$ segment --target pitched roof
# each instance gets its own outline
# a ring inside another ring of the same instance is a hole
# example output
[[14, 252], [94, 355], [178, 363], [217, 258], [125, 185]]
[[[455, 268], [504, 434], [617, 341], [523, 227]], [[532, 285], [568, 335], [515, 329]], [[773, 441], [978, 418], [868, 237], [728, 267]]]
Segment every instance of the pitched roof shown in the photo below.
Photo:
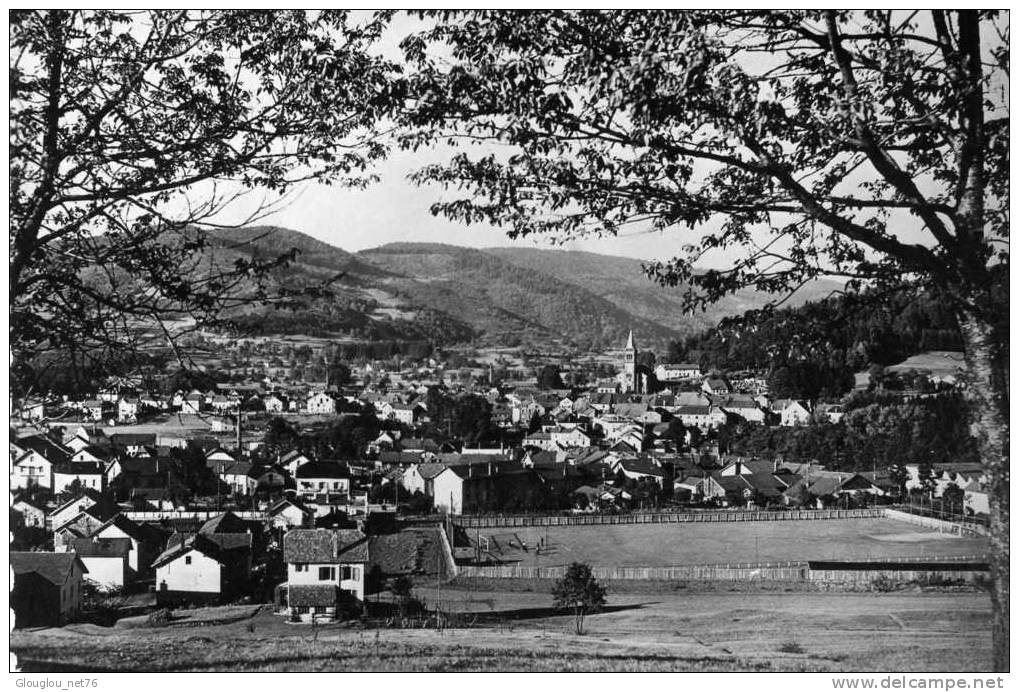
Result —
[[122, 514], [117, 514], [92, 532], [93, 535], [97, 535], [106, 529], [111, 527], [115, 527], [131, 538], [144, 543], [157, 544], [162, 542], [165, 537], [164, 533], [153, 525], [145, 523], [139, 523], [134, 521]]
[[633, 473], [637, 473], [665, 478], [665, 473], [663, 469], [648, 460], [638, 458], [636, 459], [624, 459], [620, 461], [621, 465], [624, 469]]
[[247, 524], [234, 513], [228, 511], [207, 520], [201, 526], [198, 533], [203, 534], [245, 533], [247, 529]]
[[75, 476], [90, 475], [104, 475], [106, 468], [102, 462], [93, 462], [82, 461], [78, 462], [70, 462], [54, 465], [54, 474]]
[[73, 538], [70, 542], [70, 549], [81, 557], [126, 557], [132, 549], [132, 542], [130, 538]]
[[54, 552], [29, 552], [11, 551], [9, 555], [10, 565], [16, 575], [31, 573], [35, 573], [54, 584], [59, 586], [65, 583], [76, 561], [84, 574], [88, 571], [75, 553], [67, 552], [58, 553]]
[[368, 546], [367, 537], [361, 531], [354, 529], [340, 529], [336, 530], [320, 529], [293, 529], [284, 535], [284, 561], [297, 563], [368, 562]]
[[298, 509], [305, 514], [314, 514], [314, 511], [295, 498], [288, 499], [282, 499], [271, 506], [268, 511], [271, 516], [279, 513], [285, 510], [288, 506], [292, 506]]
[[159, 567], [176, 559], [193, 550], [201, 553], [222, 564], [235, 555], [245, 554], [251, 550], [252, 540], [251, 534], [245, 533], [234, 533], [200, 534], [176, 534], [172, 537], [163, 553], [159, 555], [153, 563], [152, 567]]
[[303, 479], [313, 478], [344, 479], [350, 478], [350, 472], [349, 467], [338, 462], [334, 461], [314, 461], [298, 466], [295, 477]]
[[68, 462], [72, 454], [66, 448], [41, 435], [31, 435], [17, 440], [16, 444], [23, 449], [35, 451], [52, 463], [57, 464]]
[[416, 463], [420, 461], [422, 454], [419, 452], [393, 451], [380, 451], [378, 460], [384, 464], [401, 464]]
[[431, 480], [448, 467], [445, 464], [437, 463], [420, 463], [416, 468], [419, 475], [426, 480]]
[[126, 433], [115, 433], [110, 436], [111, 444], [116, 447], [137, 446], [151, 446], [156, 444], [156, 434]]
[[323, 607], [336, 606], [338, 601], [338, 586], [331, 584], [295, 584], [288, 585], [287, 602], [292, 607]]
[[245, 461], [236, 461], [234, 462], [226, 463], [219, 475], [235, 475], [248, 476], [254, 466], [251, 462]]

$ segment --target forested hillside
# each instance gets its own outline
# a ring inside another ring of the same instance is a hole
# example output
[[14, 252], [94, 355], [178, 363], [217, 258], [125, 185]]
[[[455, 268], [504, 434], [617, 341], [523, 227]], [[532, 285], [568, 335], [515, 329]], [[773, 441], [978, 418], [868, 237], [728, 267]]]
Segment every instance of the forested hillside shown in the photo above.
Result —
[[[682, 302], [684, 287], [663, 287], [647, 278], [643, 270], [641, 260], [572, 250], [498, 247], [484, 249], [485, 253], [522, 267], [554, 276], [561, 281], [581, 288], [608, 301], [631, 314], [656, 322], [684, 336], [692, 336], [699, 331], [715, 327], [721, 319], [762, 307], [769, 297], [751, 290], [744, 290], [720, 300], [701, 312], [684, 313]], [[819, 280], [804, 286], [789, 302], [794, 306], [826, 297], [841, 286], [838, 282]]]
[[[957, 351], [963, 348], [954, 316], [936, 296], [922, 291], [904, 291], [881, 299], [872, 294], [850, 297], [838, 296], [761, 316], [749, 316], [746, 320], [709, 330], [671, 345], [667, 358], [676, 361], [696, 361], [706, 368], [767, 370], [772, 373], [778, 396], [794, 395], [789, 390], [838, 381], [843, 390], [848, 389], [847, 376], [866, 369], [872, 364], [893, 365], [912, 355], [930, 350]], [[813, 396], [836, 393], [803, 391], [799, 396]]]

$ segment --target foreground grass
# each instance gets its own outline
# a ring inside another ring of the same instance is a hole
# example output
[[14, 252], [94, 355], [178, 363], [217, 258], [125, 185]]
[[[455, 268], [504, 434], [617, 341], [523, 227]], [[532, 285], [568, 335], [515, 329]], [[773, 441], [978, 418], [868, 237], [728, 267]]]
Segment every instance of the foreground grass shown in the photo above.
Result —
[[111, 628], [83, 625], [12, 632], [10, 647], [25, 672], [68, 671], [559, 671], [594, 672], [627, 671], [907, 671], [912, 670], [981, 671], [990, 669], [987, 598], [979, 594], [676, 593], [614, 595], [607, 610], [588, 619], [589, 635], [577, 636], [571, 630], [571, 617], [542, 608], [537, 594], [525, 592], [450, 592], [451, 604], [460, 597], [480, 615], [472, 629], [364, 629], [350, 622], [317, 627], [289, 624], [283, 617], [264, 610], [211, 609], [192, 613], [167, 626], [153, 627], [138, 622]]

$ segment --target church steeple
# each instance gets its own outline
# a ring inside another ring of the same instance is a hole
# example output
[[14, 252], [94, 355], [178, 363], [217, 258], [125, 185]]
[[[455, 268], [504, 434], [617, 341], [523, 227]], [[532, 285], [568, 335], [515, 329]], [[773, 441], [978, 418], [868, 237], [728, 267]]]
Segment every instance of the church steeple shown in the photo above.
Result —
[[623, 364], [622, 383], [624, 392], [635, 392], [639, 390], [638, 374], [636, 370], [636, 358], [638, 351], [635, 343], [632, 328], [629, 333], [626, 345], [623, 351]]

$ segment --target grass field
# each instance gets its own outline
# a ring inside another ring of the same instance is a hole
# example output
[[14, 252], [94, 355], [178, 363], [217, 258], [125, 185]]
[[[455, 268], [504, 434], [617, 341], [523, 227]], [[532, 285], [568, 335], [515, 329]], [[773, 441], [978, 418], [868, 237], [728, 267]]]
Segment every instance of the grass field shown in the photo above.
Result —
[[[660, 566], [727, 563], [798, 561], [817, 559], [844, 559], [923, 557], [982, 554], [988, 547], [984, 538], [952, 536], [891, 519], [870, 519], [717, 523], [691, 523], [555, 527], [545, 528], [481, 529], [481, 536], [488, 539], [491, 552], [500, 560], [525, 566], [550, 566], [582, 561], [601, 566]], [[535, 548], [546, 535], [549, 548], [538, 555]], [[477, 532], [470, 529], [470, 540], [476, 540]], [[520, 549], [521, 539], [529, 550]]]
[[[443, 590], [440, 597], [496, 619], [465, 629], [370, 630], [353, 624], [291, 625], [283, 617], [264, 610], [240, 621], [232, 610], [219, 621], [208, 613], [184, 620], [189, 624], [159, 627], [103, 628], [90, 625], [12, 632], [10, 643], [22, 671], [415, 671], [440, 670], [613, 671], [891, 671], [928, 670], [977, 671], [989, 669], [989, 599], [983, 593], [925, 593], [917, 591], [883, 594], [817, 593], [609, 593], [607, 611], [589, 617], [585, 637], [571, 632], [572, 616], [553, 613], [549, 594]], [[427, 603], [433, 594], [421, 590]]]
[[943, 377], [950, 376], [957, 376], [965, 367], [963, 352], [953, 351], [929, 351], [912, 356], [897, 365], [889, 366], [888, 370], [894, 372], [905, 372], [909, 370], [926, 371], [933, 375]]

